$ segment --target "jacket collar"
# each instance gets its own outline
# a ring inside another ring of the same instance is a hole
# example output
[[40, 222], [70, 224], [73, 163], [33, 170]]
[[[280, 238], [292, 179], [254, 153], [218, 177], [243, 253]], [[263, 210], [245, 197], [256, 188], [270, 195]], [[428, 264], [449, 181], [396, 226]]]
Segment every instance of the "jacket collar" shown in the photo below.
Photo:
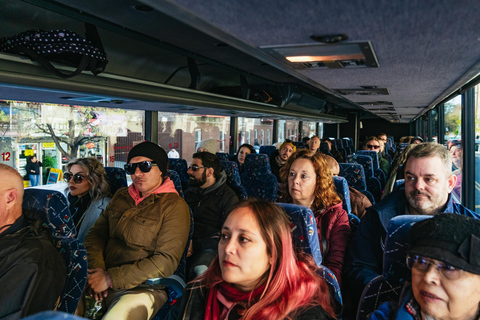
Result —
[[132, 183], [128, 188], [128, 192], [132, 198], [135, 202], [136, 207], [137, 206], [146, 198], [151, 194], [153, 194], [174, 193], [178, 195], [178, 193], [175, 188], [173, 181], [168, 177], [165, 177], [163, 183], [155, 190], [153, 192], [142, 197], [141, 196], [139, 192]]

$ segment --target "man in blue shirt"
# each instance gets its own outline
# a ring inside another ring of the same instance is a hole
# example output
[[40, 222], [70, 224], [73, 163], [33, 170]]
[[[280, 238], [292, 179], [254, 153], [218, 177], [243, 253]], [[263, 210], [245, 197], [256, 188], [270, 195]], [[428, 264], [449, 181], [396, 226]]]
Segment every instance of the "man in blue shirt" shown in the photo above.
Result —
[[375, 277], [382, 273], [383, 261], [383, 250], [387, 227], [392, 218], [399, 215], [433, 215], [441, 213], [451, 213], [464, 215], [480, 219], [479, 215], [452, 201], [451, 194], [457, 179], [452, 173], [452, 158], [447, 149], [442, 145], [434, 143], [425, 143], [418, 146], [410, 153], [404, 166], [405, 174], [405, 186], [395, 191], [376, 204], [368, 209], [357, 230], [346, 257], [345, 271], [349, 287], [348, 291], [354, 295], [353, 299], [357, 302], [367, 283]]

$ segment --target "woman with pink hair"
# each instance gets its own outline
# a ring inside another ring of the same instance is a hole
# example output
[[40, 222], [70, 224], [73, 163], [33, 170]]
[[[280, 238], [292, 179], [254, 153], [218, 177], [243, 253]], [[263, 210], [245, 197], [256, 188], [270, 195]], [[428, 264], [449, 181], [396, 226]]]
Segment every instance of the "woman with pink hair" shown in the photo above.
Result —
[[189, 284], [182, 298], [170, 312], [169, 319], [213, 320], [222, 319], [260, 320], [293, 319], [299, 320], [316, 319], [331, 319], [335, 317], [330, 295], [326, 282], [316, 272], [317, 268], [311, 257], [303, 253], [295, 254], [291, 238], [289, 222], [284, 212], [277, 205], [263, 200], [250, 199], [238, 204], [230, 213], [224, 223], [218, 249], [218, 255], [205, 273]]

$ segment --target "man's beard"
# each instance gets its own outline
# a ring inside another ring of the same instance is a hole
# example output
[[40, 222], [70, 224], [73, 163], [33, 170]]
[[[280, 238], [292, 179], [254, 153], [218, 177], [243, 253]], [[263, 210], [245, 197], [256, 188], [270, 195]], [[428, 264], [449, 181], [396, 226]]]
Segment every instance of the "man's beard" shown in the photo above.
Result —
[[202, 178], [199, 180], [192, 176], [190, 176], [189, 181], [189, 185], [193, 187], [200, 187], [206, 183], [207, 182], [206, 171], [207, 170], [205, 170], [202, 175]]

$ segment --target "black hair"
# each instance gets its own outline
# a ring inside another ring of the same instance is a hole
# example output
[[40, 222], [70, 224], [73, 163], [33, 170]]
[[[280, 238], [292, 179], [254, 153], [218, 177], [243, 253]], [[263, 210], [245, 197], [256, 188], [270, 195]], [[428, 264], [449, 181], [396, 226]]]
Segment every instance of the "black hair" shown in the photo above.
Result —
[[217, 157], [217, 156], [209, 152], [198, 152], [193, 154], [193, 158], [195, 159], [199, 159], [202, 161], [202, 165], [205, 167], [212, 168], [214, 169], [214, 175], [217, 180], [221, 177], [221, 172], [223, 171], [223, 167], [221, 165], [220, 161]]

